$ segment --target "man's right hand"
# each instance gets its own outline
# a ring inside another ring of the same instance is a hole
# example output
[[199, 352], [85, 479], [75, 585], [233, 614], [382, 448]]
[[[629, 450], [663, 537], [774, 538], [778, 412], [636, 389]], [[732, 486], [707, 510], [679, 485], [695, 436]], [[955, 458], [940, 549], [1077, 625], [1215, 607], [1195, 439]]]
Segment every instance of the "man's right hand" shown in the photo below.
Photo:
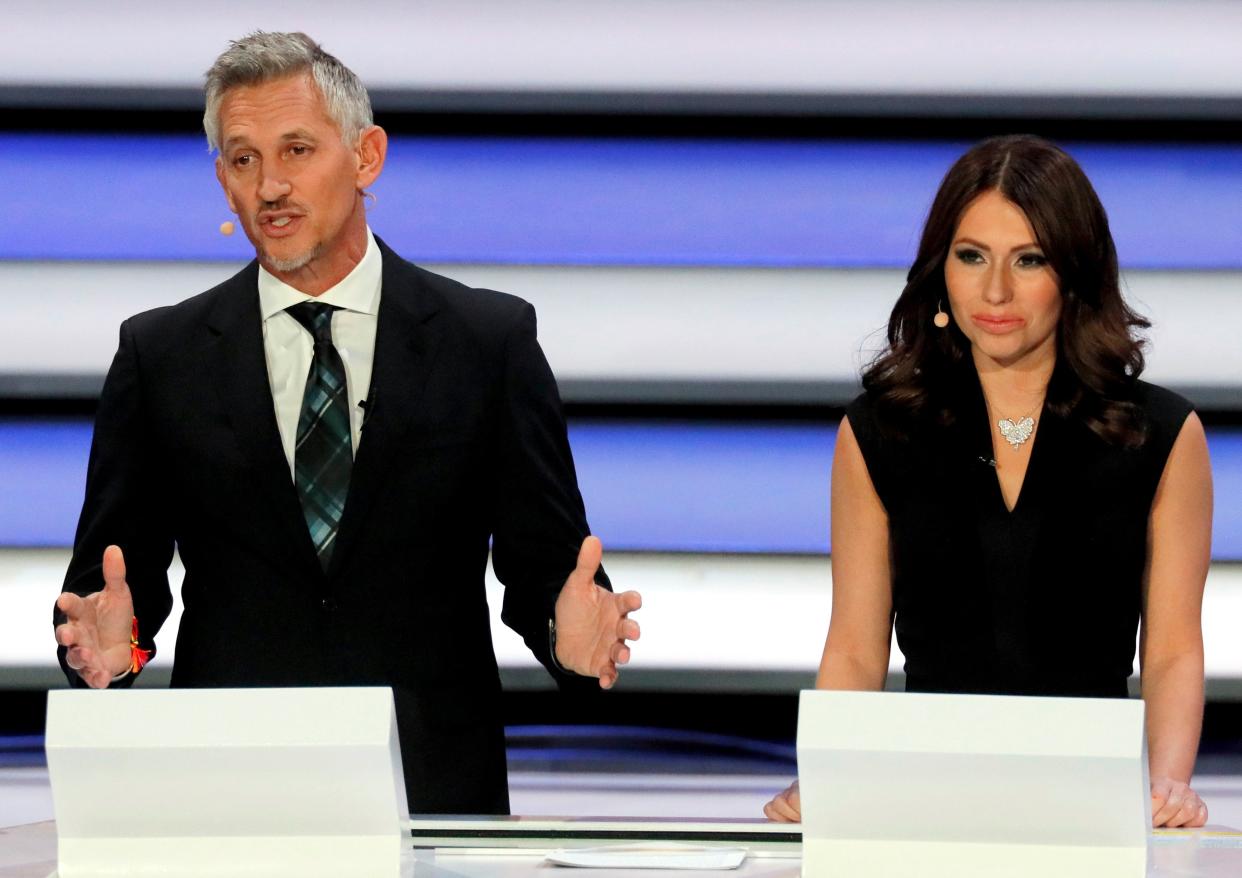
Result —
[[57, 607], [67, 616], [66, 621], [54, 629], [57, 642], [67, 648], [66, 661], [91, 688], [106, 688], [113, 679], [130, 668], [131, 658], [130, 640], [134, 613], [132, 596], [125, 579], [125, 564], [121, 549], [113, 544], [104, 550], [102, 565], [104, 588], [83, 598], [67, 591], [57, 598]]

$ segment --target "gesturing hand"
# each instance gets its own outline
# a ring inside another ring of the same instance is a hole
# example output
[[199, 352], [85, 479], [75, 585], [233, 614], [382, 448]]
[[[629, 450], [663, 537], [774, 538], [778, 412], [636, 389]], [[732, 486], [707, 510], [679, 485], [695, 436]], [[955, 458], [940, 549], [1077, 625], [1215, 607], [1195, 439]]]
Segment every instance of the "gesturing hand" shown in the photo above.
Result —
[[628, 613], [641, 608], [641, 596], [635, 590], [615, 594], [597, 585], [593, 580], [602, 559], [602, 546], [598, 538], [590, 536], [583, 541], [575, 569], [566, 580], [555, 605], [556, 643], [556, 660], [564, 668], [583, 675], [598, 677], [601, 688], [610, 688], [618, 677], [618, 665], [626, 664], [631, 656], [626, 640], [636, 640], [640, 637], [639, 623], [628, 618]]
[[1152, 800], [1152, 827], [1200, 827], [1206, 824], [1208, 813], [1206, 805], [1188, 784], [1165, 777], [1151, 778], [1150, 784]]
[[125, 564], [121, 549], [115, 545], [105, 548], [102, 565], [104, 589], [83, 597], [64, 591], [57, 600], [57, 606], [68, 619], [55, 628], [56, 641], [67, 648], [66, 661], [91, 688], [106, 688], [113, 678], [130, 667], [131, 658], [130, 639], [134, 614], [132, 597], [125, 579]]

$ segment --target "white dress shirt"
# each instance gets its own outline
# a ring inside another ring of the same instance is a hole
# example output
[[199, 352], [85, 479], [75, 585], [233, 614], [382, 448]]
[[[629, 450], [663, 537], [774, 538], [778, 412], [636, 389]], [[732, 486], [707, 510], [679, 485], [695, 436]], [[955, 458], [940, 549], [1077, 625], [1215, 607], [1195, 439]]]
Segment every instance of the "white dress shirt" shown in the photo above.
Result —
[[353, 450], [357, 452], [365, 413], [358, 403], [367, 397], [371, 379], [382, 278], [382, 258], [369, 227], [365, 254], [349, 274], [336, 285], [317, 297], [309, 296], [284, 283], [260, 266], [258, 284], [267, 370], [280, 434], [292, 477], [297, 430], [306, 383], [313, 356], [312, 335], [284, 309], [303, 301], [315, 301], [337, 306], [331, 325], [333, 342], [341, 357], [346, 374]]

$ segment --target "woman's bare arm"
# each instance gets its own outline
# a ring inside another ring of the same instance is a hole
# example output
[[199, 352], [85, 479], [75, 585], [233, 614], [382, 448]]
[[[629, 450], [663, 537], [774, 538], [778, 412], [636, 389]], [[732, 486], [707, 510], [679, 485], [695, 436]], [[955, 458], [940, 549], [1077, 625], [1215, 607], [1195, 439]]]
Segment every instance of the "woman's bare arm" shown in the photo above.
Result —
[[816, 688], [846, 690], [882, 690], [888, 671], [892, 623], [892, 602], [887, 515], [876, 491], [848, 419], [843, 419], [837, 437], [831, 483], [832, 607], [830, 624], [816, 682]]
[[[891, 640], [892, 608], [888, 521], [847, 418], [842, 420], [837, 437], [832, 473], [831, 497], [833, 590], [831, 620], [816, 683], [817, 688], [843, 690], [882, 690], [887, 676]], [[783, 822], [800, 821], [800, 793], [797, 781], [766, 804], [763, 812], [770, 819]]]
[[1153, 817], [1155, 826], [1198, 826], [1206, 822], [1207, 808], [1189, 786], [1202, 727], [1204, 666], [1201, 621], [1202, 596], [1210, 558], [1212, 507], [1211, 472], [1204, 429], [1196, 414], [1188, 416], [1171, 451], [1154, 499], [1149, 526], [1148, 555], [1143, 587], [1143, 616], [1140, 641], [1142, 691], [1146, 706]]

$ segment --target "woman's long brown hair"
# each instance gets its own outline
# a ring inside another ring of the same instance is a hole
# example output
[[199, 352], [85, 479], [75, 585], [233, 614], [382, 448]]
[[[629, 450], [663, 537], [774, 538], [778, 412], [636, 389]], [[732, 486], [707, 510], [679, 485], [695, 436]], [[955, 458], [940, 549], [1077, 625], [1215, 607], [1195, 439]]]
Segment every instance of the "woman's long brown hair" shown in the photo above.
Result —
[[1144, 434], [1140, 410], [1130, 399], [1132, 386], [1144, 368], [1143, 343], [1135, 334], [1151, 324], [1127, 306], [1120, 292], [1116, 251], [1104, 209], [1089, 180], [1074, 159], [1058, 147], [1038, 137], [1021, 135], [994, 138], [981, 142], [958, 159], [943, 179], [924, 226], [918, 252], [890, 317], [887, 334], [888, 348], [864, 371], [863, 386], [873, 395], [885, 426], [901, 435], [926, 417], [944, 425], [957, 419], [946, 390], [963, 375], [962, 368], [973, 368], [967, 337], [953, 324], [941, 331], [931, 322], [939, 306], [948, 304], [943, 269], [959, 222], [966, 208], [983, 193], [995, 190], [1024, 212], [1048, 261], [1059, 278], [1062, 305], [1056, 340], [1056, 362], [1046, 401], [1053, 414], [1078, 418], [1109, 443], [1127, 446], [1141, 444]]

